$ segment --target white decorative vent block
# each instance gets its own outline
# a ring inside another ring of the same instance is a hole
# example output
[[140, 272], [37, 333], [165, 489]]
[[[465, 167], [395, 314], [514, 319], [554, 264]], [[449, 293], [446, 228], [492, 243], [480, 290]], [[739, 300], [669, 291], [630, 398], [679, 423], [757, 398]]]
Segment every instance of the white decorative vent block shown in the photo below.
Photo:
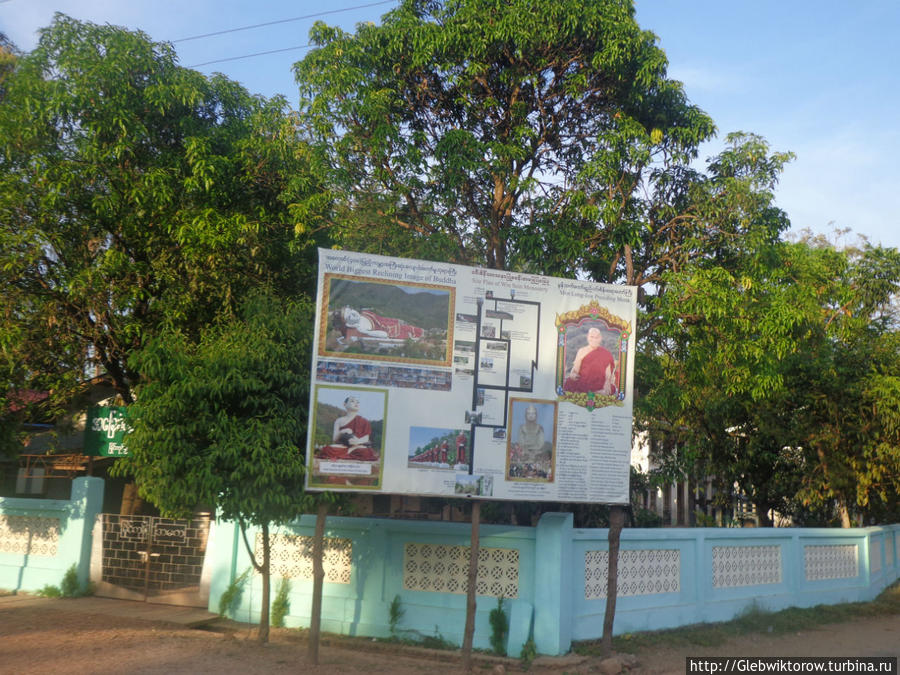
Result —
[[[431, 544], [407, 543], [404, 549], [403, 589], [407, 590], [457, 594], [465, 594], [467, 590], [469, 547]], [[519, 598], [519, 553], [518, 549], [479, 548], [476, 593], [485, 596], [512, 599]]]
[[713, 588], [728, 588], [781, 583], [782, 579], [782, 565], [781, 546], [747, 546], [713, 547], [712, 553]]
[[58, 548], [60, 524], [58, 518], [30, 516], [0, 515], [0, 553], [27, 555], [39, 557], [56, 557]]
[[805, 573], [806, 579], [811, 581], [818, 580], [846, 578], [853, 578], [858, 576], [858, 550], [857, 545], [804, 545]]
[[[618, 557], [617, 595], [621, 597], [680, 592], [680, 549], [642, 549], [640, 550], [620, 550]], [[609, 558], [608, 551], [585, 551], [585, 600], [607, 598], [607, 581]]]
[[873, 540], [869, 540], [869, 554], [870, 572], [879, 572], [882, 568], [882, 545], [881, 541]]
[[[284, 534], [270, 535], [271, 576], [307, 580], [313, 580], [313, 557], [314, 537]], [[323, 566], [325, 574], [325, 581], [331, 583], [349, 584], [351, 579], [352, 565], [352, 539], [326, 538], [323, 543]], [[255, 553], [258, 560], [262, 560], [262, 535], [258, 532], [255, 543]]]

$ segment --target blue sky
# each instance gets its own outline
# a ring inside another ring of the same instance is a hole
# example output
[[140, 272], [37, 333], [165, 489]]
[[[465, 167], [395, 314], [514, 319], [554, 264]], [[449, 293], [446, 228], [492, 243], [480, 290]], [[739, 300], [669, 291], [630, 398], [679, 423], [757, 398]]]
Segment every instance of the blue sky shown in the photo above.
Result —
[[[775, 150], [793, 151], [798, 158], [787, 168], [776, 193], [778, 204], [788, 212], [795, 230], [806, 228], [825, 235], [844, 227], [886, 246], [900, 247], [900, 125], [896, 124], [900, 101], [900, 75], [896, 65], [896, 42], [900, 27], [900, 1], [887, 0], [635, 0], [639, 25], [657, 34], [670, 62], [669, 76], [684, 82], [689, 99], [710, 114], [719, 128], [719, 139], [701, 148], [701, 160], [717, 152], [726, 133], [733, 131], [755, 132], [766, 138]], [[301, 49], [199, 66], [208, 61], [304, 45], [313, 18], [195, 40], [178, 41], [201, 34], [372, 4], [366, 0], [337, 0], [327, 3], [304, 0], [249, 3], [241, 0], [0, 0], [0, 28], [22, 49], [32, 49], [38, 28], [49, 24], [56, 10], [79, 19], [143, 30], [157, 41], [174, 41], [183, 65], [208, 73], [219, 71], [244, 84], [251, 92], [267, 95], [284, 94], [293, 105], [298, 101], [290, 67], [308, 51]], [[328, 23], [352, 30], [358, 21], [375, 21], [395, 4], [390, 2], [320, 17]]]

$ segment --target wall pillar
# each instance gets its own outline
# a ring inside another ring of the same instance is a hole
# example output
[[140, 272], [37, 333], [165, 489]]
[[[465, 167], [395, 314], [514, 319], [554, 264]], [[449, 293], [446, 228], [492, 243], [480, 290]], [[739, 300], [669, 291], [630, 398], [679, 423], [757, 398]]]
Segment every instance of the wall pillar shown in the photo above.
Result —
[[535, 542], [534, 638], [538, 654], [559, 655], [567, 653], [570, 649], [572, 637], [573, 597], [574, 577], [580, 569], [583, 577], [583, 564], [577, 565], [573, 559], [572, 545], [573, 517], [571, 513], [544, 513], [538, 521]]
[[73, 480], [71, 489], [69, 505], [69, 521], [68, 526], [72, 530], [65, 534], [73, 538], [72, 548], [78, 551], [77, 556], [77, 564], [78, 580], [81, 585], [86, 585], [90, 577], [90, 570], [94, 525], [96, 518], [102, 511], [103, 503], [104, 483], [103, 479], [96, 477], [78, 477]]

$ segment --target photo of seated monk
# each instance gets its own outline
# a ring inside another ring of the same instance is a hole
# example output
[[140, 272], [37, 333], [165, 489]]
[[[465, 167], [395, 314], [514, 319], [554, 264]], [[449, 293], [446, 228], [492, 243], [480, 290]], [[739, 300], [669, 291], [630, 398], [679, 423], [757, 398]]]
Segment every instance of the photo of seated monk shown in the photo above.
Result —
[[570, 392], [596, 392], [609, 396], [617, 393], [617, 387], [618, 375], [616, 362], [611, 352], [603, 346], [603, 337], [601, 331], [595, 327], [591, 327], [587, 334], [587, 344], [578, 349], [572, 366], [567, 375], [563, 385], [564, 390]]
[[336, 460], [350, 460], [377, 461], [379, 457], [372, 447], [371, 438], [372, 429], [369, 421], [359, 414], [360, 404], [359, 399], [354, 396], [348, 396], [344, 401], [345, 414], [335, 420], [333, 427], [332, 444], [317, 449], [315, 455], [317, 459]]

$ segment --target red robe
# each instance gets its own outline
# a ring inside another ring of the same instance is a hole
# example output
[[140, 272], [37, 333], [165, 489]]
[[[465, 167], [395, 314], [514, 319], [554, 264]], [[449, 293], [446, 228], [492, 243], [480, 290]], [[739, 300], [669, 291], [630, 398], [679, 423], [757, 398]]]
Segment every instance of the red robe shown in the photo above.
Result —
[[[370, 443], [352, 446], [351, 447], [348, 440], [346, 444], [337, 443], [322, 447], [316, 454], [317, 458], [329, 460], [353, 460], [376, 461], [379, 457], [373, 450]], [[342, 438], [353, 436], [360, 438], [371, 435], [371, 424], [364, 418], [358, 415], [339, 428]]]
[[[583, 358], [580, 367], [578, 379], [570, 377], [566, 379], [563, 387], [565, 391], [586, 393], [599, 391], [603, 389], [606, 382], [606, 368], [611, 368], [611, 378], [615, 373], [615, 362], [610, 352], [605, 348], [601, 346], [594, 349]], [[611, 393], [616, 393], [617, 389], [613, 381]]]
[[467, 439], [465, 434], [459, 434], [456, 439], [456, 464], [462, 464], [466, 463], [466, 455]]

